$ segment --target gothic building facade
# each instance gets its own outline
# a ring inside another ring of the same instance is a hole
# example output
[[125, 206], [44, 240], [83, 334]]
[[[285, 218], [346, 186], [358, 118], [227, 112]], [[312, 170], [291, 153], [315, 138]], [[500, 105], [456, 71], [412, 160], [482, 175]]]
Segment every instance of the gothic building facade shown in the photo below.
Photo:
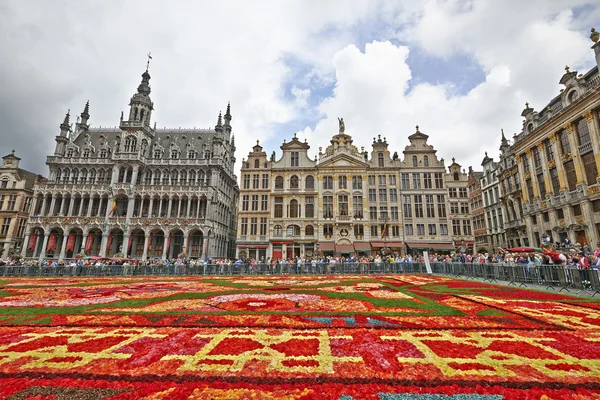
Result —
[[158, 129], [152, 122], [153, 102], [150, 97], [150, 75], [147, 69], [142, 75], [141, 83], [130, 101], [128, 115], [121, 114], [120, 126], [113, 128], [90, 127], [89, 101], [75, 124], [71, 124], [69, 112], [60, 126], [54, 154], [48, 157], [49, 177], [34, 186], [33, 204], [21, 255], [36, 258], [71, 258], [78, 255], [156, 259], [173, 258], [185, 253], [190, 258], [234, 257], [235, 251], [236, 212], [239, 190], [234, 172], [235, 146], [231, 123], [232, 118], [229, 104], [224, 116], [219, 114], [215, 129]]
[[310, 257], [318, 255], [368, 255], [372, 254], [417, 252], [432, 250], [440, 252], [469, 251], [473, 243], [468, 200], [468, 176], [455, 162], [446, 172], [443, 159], [437, 159], [435, 148], [427, 143], [428, 136], [418, 130], [409, 137], [410, 145], [405, 147], [403, 160], [395, 153], [391, 155], [386, 138], [374, 138], [370, 150], [358, 149], [351, 136], [345, 133], [345, 125], [341, 119], [339, 132], [332, 137], [327, 149], [319, 148], [318, 154], [312, 159], [308, 153], [310, 146], [295, 136], [281, 145], [282, 154], [278, 159], [274, 151], [269, 158], [258, 142], [242, 163], [237, 245], [237, 256], [257, 259]]

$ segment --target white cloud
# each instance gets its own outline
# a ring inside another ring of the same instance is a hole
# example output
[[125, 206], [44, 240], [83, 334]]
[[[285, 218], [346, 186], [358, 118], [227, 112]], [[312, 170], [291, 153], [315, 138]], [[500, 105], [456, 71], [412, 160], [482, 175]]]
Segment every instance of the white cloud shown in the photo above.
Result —
[[310, 89], [301, 89], [294, 85], [293, 85], [291, 89], [291, 93], [295, 98], [295, 105], [301, 109], [306, 108], [308, 104], [308, 99], [310, 95], [311, 91]]

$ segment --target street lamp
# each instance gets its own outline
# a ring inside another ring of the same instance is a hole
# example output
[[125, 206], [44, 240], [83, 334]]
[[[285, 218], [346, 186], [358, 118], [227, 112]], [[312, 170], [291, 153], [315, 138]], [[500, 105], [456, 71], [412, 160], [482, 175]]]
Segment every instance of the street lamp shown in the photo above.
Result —
[[387, 215], [382, 219], [384, 219], [384, 223], [382, 235], [384, 240], [384, 246], [381, 251], [383, 255], [387, 255], [391, 252], [389, 248], [387, 246], [387, 223], [388, 219]]

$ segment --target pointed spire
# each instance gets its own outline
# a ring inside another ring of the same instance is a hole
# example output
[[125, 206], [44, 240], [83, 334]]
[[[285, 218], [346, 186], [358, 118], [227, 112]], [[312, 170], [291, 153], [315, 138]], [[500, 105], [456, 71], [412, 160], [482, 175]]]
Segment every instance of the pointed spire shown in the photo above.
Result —
[[142, 75], [142, 81], [138, 87], [137, 91], [141, 94], [148, 96], [150, 94], [151, 90], [149, 83], [149, 81], [151, 77], [147, 69]]
[[87, 125], [89, 117], [90, 117], [89, 110], [89, 99], [86, 103], [86, 104], [83, 111], [80, 116], [81, 116], [81, 125]]
[[230, 106], [230, 102], [228, 102], [228, 103], [225, 116], [227, 120], [227, 118], [228, 116], [230, 120], [231, 118], [231, 113]]
[[223, 113], [219, 112], [217, 124], [215, 127], [215, 129], [217, 132], [221, 132], [222, 130], [222, 114]]
[[66, 127], [68, 129], [70, 126], [70, 109], [69, 109], [66, 114], [63, 123], [61, 124], [61, 128]]

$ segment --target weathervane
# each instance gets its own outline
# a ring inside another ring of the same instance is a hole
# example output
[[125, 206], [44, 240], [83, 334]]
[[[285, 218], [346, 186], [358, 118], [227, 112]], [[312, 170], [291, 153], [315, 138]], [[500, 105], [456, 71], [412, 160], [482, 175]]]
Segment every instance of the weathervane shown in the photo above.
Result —
[[148, 53], [147, 54], [148, 59], [147, 62], [147, 66], [146, 71], [148, 71], [149, 67], [150, 60], [152, 59], [151, 52], [150, 52]]

